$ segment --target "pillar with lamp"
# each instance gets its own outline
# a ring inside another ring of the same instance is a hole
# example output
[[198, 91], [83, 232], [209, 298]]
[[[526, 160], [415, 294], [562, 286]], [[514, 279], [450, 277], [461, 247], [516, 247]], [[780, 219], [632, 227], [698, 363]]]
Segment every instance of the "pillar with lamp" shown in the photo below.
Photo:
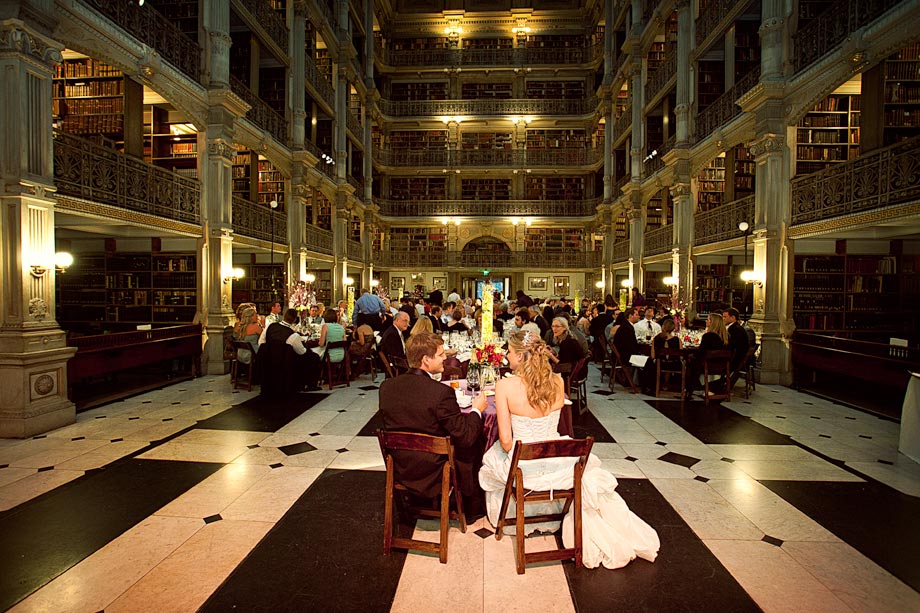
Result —
[[274, 265], [274, 212], [278, 207], [278, 201], [273, 199], [270, 203], [270, 211], [269, 215], [270, 219], [270, 235], [271, 239], [270, 256], [271, 283], [272, 303], [276, 302], [278, 299], [278, 295]]
[[748, 237], [752, 234], [753, 230], [748, 222], [743, 221], [738, 224], [739, 231], [742, 232], [744, 241], [744, 254], [743, 269], [740, 274], [740, 278], [744, 283], [742, 299], [743, 314], [749, 317], [751, 314], [751, 305], [753, 301], [752, 295], [749, 292], [748, 286], [751, 285], [758, 287], [762, 287], [763, 281], [757, 273], [753, 270], [753, 266], [748, 267]]

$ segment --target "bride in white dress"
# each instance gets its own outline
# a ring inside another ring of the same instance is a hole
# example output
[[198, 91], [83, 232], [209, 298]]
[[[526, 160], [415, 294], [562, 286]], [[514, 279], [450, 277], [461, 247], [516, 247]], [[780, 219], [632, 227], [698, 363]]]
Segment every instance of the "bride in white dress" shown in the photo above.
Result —
[[[516, 376], [500, 380], [496, 386], [495, 394], [499, 439], [485, 454], [479, 476], [480, 485], [485, 492], [488, 517], [493, 526], [497, 525], [502, 499], [511, 461], [510, 454], [517, 439], [525, 443], [564, 438], [557, 433], [560, 411], [564, 403], [564, 385], [560, 376], [553, 373], [548, 361], [546, 344], [531, 332], [517, 332], [509, 338], [508, 360]], [[602, 467], [598, 458], [592, 454], [588, 460], [582, 481], [583, 562], [586, 567], [595, 568], [602, 565], [610, 569], [621, 568], [638, 556], [651, 562], [655, 561], [660, 544], [657, 532], [631, 511], [615, 490], [618, 484], [616, 478]], [[534, 491], [572, 488], [574, 457], [520, 462], [526, 488]], [[526, 510], [528, 516], [561, 511], [562, 501], [542, 504], [528, 504]], [[574, 535], [573, 505], [563, 521], [563, 541], [566, 547], [573, 546]], [[527, 524], [528, 534], [535, 531], [556, 531], [559, 523]], [[514, 518], [514, 501], [512, 497], [507, 516]], [[514, 521], [505, 527], [506, 533], [514, 533]]]

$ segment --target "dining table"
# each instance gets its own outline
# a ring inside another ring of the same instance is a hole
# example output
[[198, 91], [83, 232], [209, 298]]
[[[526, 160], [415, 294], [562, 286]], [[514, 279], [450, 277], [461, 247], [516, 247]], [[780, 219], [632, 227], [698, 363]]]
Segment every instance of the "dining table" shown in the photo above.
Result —
[[[487, 397], [487, 405], [482, 415], [483, 421], [483, 435], [485, 439], [485, 449], [489, 449], [498, 439], [499, 435], [494, 390], [490, 385], [483, 392]], [[458, 399], [467, 397], [468, 401], [461, 402], [461, 412], [468, 413], [472, 410], [471, 404], [475, 391], [469, 390], [466, 380], [447, 380], [441, 382], [457, 390]], [[562, 408], [557, 431], [562, 436], [574, 437], [572, 418], [571, 400], [566, 399]]]

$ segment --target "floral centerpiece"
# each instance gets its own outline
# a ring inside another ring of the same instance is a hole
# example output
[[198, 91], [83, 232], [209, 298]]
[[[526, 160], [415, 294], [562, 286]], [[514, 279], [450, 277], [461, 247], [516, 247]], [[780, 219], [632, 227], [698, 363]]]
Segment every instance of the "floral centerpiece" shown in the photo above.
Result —
[[316, 304], [316, 298], [315, 293], [310, 285], [303, 281], [299, 281], [288, 286], [287, 290], [289, 298], [289, 308], [296, 309], [301, 316], [307, 310], [312, 306]]
[[468, 372], [478, 376], [482, 386], [490, 385], [494, 385], [497, 378], [498, 369], [501, 365], [504, 359], [504, 352], [500, 346], [492, 343], [487, 343], [481, 347], [476, 347], [471, 350], [470, 363], [468, 368]]

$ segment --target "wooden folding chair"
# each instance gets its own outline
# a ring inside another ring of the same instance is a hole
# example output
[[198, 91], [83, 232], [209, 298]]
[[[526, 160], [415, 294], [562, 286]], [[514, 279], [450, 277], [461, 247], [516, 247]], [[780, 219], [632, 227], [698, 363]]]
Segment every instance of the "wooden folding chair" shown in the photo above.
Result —
[[567, 381], [568, 392], [569, 398], [573, 404], [577, 402], [578, 406], [579, 415], [583, 415], [588, 409], [588, 401], [586, 380], [588, 371], [588, 365], [592, 355], [588, 353], [573, 366], [572, 371]]
[[638, 394], [639, 390], [634, 381], [630, 372], [631, 367], [628, 363], [624, 364], [616, 347], [612, 341], [609, 342], [609, 347], [611, 354], [611, 363], [610, 390], [613, 391], [616, 381], [616, 375], [619, 371], [624, 376], [631, 389], [632, 393]]
[[[252, 381], [256, 360], [256, 352], [249, 341], [238, 341], [233, 341], [234, 359], [231, 364], [231, 380], [233, 385], [233, 389], [243, 388], [250, 392], [252, 388]], [[239, 350], [245, 350], [249, 351], [251, 355], [249, 365], [240, 363], [237, 357]], [[245, 382], [241, 377], [240, 372], [241, 364], [245, 369]]]
[[[384, 554], [389, 556], [392, 548], [421, 550], [438, 554], [441, 564], [447, 564], [449, 519], [455, 519], [459, 521], [461, 533], [465, 533], [467, 526], [454, 463], [454, 452], [450, 437], [438, 437], [417, 433], [377, 430], [377, 436], [386, 467], [386, 491], [384, 529]], [[440, 510], [416, 508], [406, 509], [411, 513], [422, 516], [440, 518], [440, 540], [436, 543], [394, 536], [393, 515], [394, 497], [396, 492], [408, 492], [407, 488], [400, 484], [395, 473], [392, 452], [397, 450], [427, 452], [447, 457], [442, 471], [440, 505]], [[450, 512], [450, 500], [452, 493], [456, 506], [456, 512]]]
[[[524, 574], [526, 564], [530, 563], [575, 558], [576, 567], [582, 568], [582, 529], [581, 480], [594, 440], [590, 435], [587, 439], [558, 440], [530, 443], [516, 441], [496, 529], [496, 540], [502, 539], [510, 498], [514, 495], [516, 510], [515, 523], [516, 535], [516, 546], [515, 550], [517, 573]], [[574, 465], [573, 488], [564, 490], [540, 491], [525, 491], [526, 485], [518, 462], [559, 457], [577, 457], [578, 461]], [[574, 503], [574, 547], [564, 548], [561, 542], [561, 528], [557, 535], [557, 550], [525, 553], [525, 524], [561, 521]], [[564, 498], [565, 503], [561, 513], [525, 517], [525, 505], [529, 502], [549, 502]]]
[[[328, 390], [332, 390], [334, 386], [343, 384], [347, 387], [350, 387], [351, 371], [350, 365], [351, 361], [348, 341], [343, 340], [327, 343], [323, 359], [326, 367]], [[344, 356], [342, 362], [332, 362], [329, 356], [331, 349], [344, 349]]]
[[[704, 399], [707, 407], [711, 400], [720, 400], [724, 399], [731, 402], [730, 367], [730, 363], [732, 354], [731, 350], [725, 349], [720, 350], [713, 350], [707, 351], [703, 361], [704, 387]], [[710, 376], [720, 377], [724, 375], [725, 379], [724, 391], [717, 392], [710, 388]]]
[[[686, 387], [686, 379], [687, 369], [686, 364], [679, 349], [664, 348], [656, 351], [656, 378], [655, 397], [678, 397], [684, 400], [684, 391]], [[680, 387], [676, 390], [668, 390], [662, 387], [663, 377], [667, 377], [669, 383], [673, 379], [675, 375], [679, 375], [680, 379]], [[670, 365], [675, 366], [679, 364], [679, 369], [669, 369], [664, 366]]]
[[745, 398], [749, 399], [750, 395], [754, 388], [753, 367], [753, 357], [758, 346], [757, 344], [750, 346], [745, 356], [731, 376], [730, 387], [733, 388], [739, 379], [744, 375], [745, 383]]

